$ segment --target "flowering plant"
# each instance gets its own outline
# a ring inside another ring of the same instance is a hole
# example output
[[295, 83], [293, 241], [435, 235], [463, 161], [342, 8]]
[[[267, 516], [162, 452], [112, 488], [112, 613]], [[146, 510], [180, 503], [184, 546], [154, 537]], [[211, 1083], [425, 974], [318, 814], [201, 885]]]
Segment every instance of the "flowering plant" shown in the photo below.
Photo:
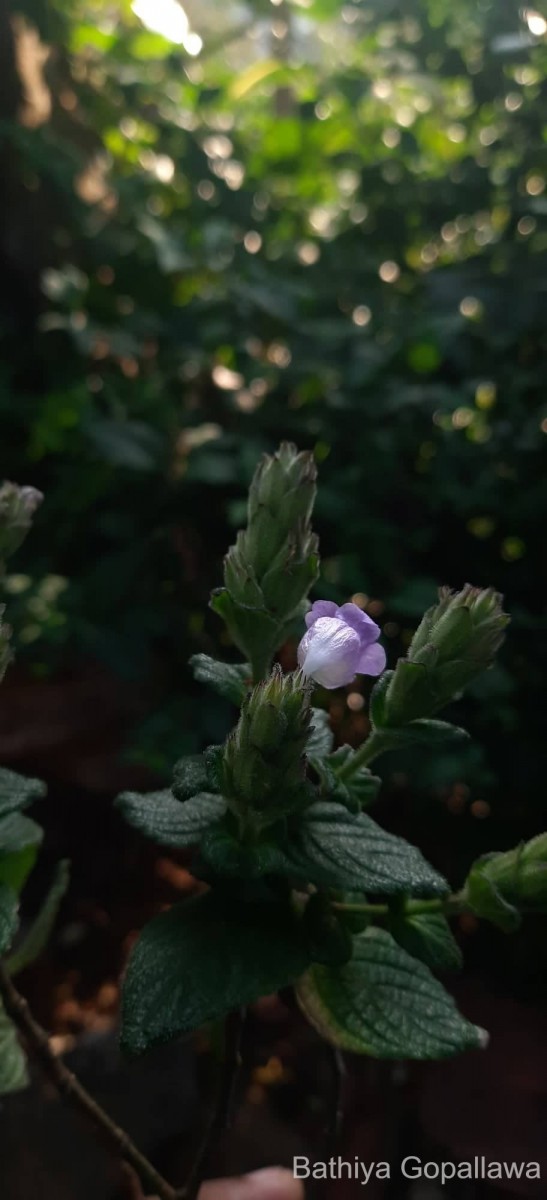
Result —
[[[476, 863], [457, 893], [415, 846], [383, 830], [369, 813], [382, 781], [370, 772], [370, 763], [384, 752], [411, 743], [433, 750], [439, 742], [467, 735], [435, 714], [492, 662], [509, 623], [496, 591], [466, 586], [456, 595], [442, 588], [438, 603], [426, 613], [404, 657], [388, 672], [378, 625], [355, 604], [318, 600], [309, 608], [308, 593], [319, 574], [318, 545], [310, 526], [317, 473], [311, 456], [286, 443], [260, 463], [250, 489], [247, 526], [225, 558], [224, 587], [212, 596], [212, 607], [222, 618], [246, 661], [229, 665], [198, 654], [192, 661], [195, 676], [241, 707], [239, 719], [227, 742], [176, 764], [172, 789], [149, 796], [124, 794], [117, 801], [128, 822], [162, 845], [192, 848], [192, 870], [204, 890], [149, 922], [132, 951], [124, 982], [122, 1040], [129, 1051], [138, 1052], [256, 1000], [262, 994], [291, 985], [308, 1020], [336, 1047], [381, 1057], [437, 1058], [485, 1044], [485, 1034], [460, 1014], [436, 973], [461, 965], [460, 951], [448, 919], [466, 909], [505, 928], [514, 928], [527, 908], [547, 910], [545, 836], [508, 855], [494, 855]], [[326, 711], [313, 705], [314, 683], [328, 690], [347, 685], [360, 673], [377, 677], [370, 701], [370, 734], [361, 748], [335, 747]], [[307, 628], [297, 648], [298, 670], [285, 675], [273, 661], [277, 650], [303, 621]]]
[[[292, 985], [302, 1011], [327, 1042], [340, 1049], [385, 1058], [435, 1059], [485, 1045], [486, 1034], [463, 1016], [437, 976], [461, 965], [461, 955], [449, 918], [466, 910], [510, 932], [528, 911], [547, 913], [547, 833], [508, 852], [486, 855], [475, 863], [456, 892], [416, 846], [385, 831], [369, 813], [382, 783], [369, 766], [386, 751], [413, 744], [432, 752], [440, 742], [467, 736], [436, 714], [494, 660], [509, 621], [493, 588], [441, 589], [438, 602], [425, 614], [404, 656], [388, 671], [378, 625], [355, 604], [318, 600], [310, 607], [308, 595], [319, 574], [318, 544], [310, 524], [317, 477], [312, 456], [285, 444], [260, 463], [250, 489], [247, 524], [224, 561], [224, 585], [210, 600], [244, 659], [228, 664], [199, 653], [191, 661], [196, 680], [215, 689], [240, 710], [227, 741], [176, 763], [171, 788], [146, 795], [124, 793], [116, 801], [127, 822], [162, 846], [189, 849], [197, 893], [147, 923], [129, 956], [123, 987], [122, 1045], [133, 1054], [236, 1012], [263, 995]], [[192, 1186], [177, 1192], [154, 1169], [49, 1052], [47, 1035], [39, 1029], [13, 986], [12, 975], [42, 949], [67, 880], [63, 863], [43, 909], [25, 940], [18, 939], [18, 898], [37, 853], [41, 830], [20, 811], [43, 791], [41, 785], [0, 770], [0, 980], [0, 1092], [24, 1086], [25, 1064], [11, 1021], [20, 1026], [57, 1084], [95, 1121], [159, 1196], [168, 1200], [195, 1195], [199, 1172], [194, 1172]], [[314, 705], [315, 684], [327, 690], [348, 685], [358, 673], [376, 677], [369, 703], [370, 732], [361, 747], [335, 746], [327, 711]], [[7, 484], [0, 492], [0, 554], [12, 553], [26, 533], [39, 495]], [[285, 674], [274, 657], [293, 634], [300, 634], [296, 670]], [[0, 626], [0, 668], [7, 666], [9, 652], [6, 627]]]

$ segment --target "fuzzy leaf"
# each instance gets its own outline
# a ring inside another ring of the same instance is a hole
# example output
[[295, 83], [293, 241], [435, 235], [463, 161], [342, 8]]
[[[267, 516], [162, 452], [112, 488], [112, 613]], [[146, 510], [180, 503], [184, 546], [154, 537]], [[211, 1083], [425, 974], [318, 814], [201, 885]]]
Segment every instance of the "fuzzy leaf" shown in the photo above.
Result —
[[430, 1059], [449, 1057], [463, 1050], [484, 1045], [484, 1033], [458, 1013], [452, 998], [425, 965], [410, 957], [385, 930], [370, 928], [355, 938], [353, 956], [348, 963], [340, 967], [313, 965], [298, 983], [297, 994], [300, 1005], [311, 1023], [327, 1040], [344, 1049], [381, 1058]]
[[468, 905], [475, 914], [482, 919], [486, 919], [507, 933], [514, 932], [521, 925], [521, 916], [516, 906], [503, 896], [494, 882], [485, 871], [484, 867], [488, 860], [497, 856], [487, 855], [478, 860], [472, 867], [465, 885], [465, 898]]
[[0, 768], [0, 819], [14, 812], [24, 808], [45, 794], [46, 789], [45, 784], [36, 779], [25, 777], [5, 768]]
[[25, 936], [14, 952], [10, 955], [7, 964], [10, 974], [14, 975], [33, 963], [41, 954], [50, 938], [60, 905], [68, 887], [70, 875], [69, 864], [68, 860], [62, 860], [57, 866], [51, 886], [35, 919]]
[[205, 793], [199, 793], [184, 801], [176, 800], [169, 790], [143, 795], [127, 792], [120, 795], [116, 800], [116, 804], [129, 824], [160, 845], [181, 848], [197, 844], [206, 830], [223, 816], [226, 810], [226, 803], [221, 796]]
[[35, 863], [38, 849], [43, 837], [42, 829], [33, 821], [17, 812], [14, 812], [0, 821], [0, 883], [5, 883], [18, 893], [20, 891]]
[[340, 804], [320, 801], [305, 811], [294, 838], [288, 849], [288, 854], [301, 875], [311, 882], [331, 888], [383, 894], [444, 895], [449, 891], [448, 884], [425, 860], [418, 849], [400, 838], [385, 831], [364, 813], [352, 814]]
[[144, 929], [131, 954], [123, 988], [122, 1044], [129, 1053], [140, 1053], [155, 1043], [167, 1041], [294, 981], [309, 964], [310, 958], [302, 928], [291, 909], [280, 904], [245, 904], [211, 893], [180, 903], [152, 920]]
[[251, 667], [248, 663], [236, 664], [231, 664], [218, 661], [204, 654], [196, 654], [189, 660], [195, 679], [209, 686], [223, 697], [240, 706], [244, 699], [251, 676]]
[[5, 884], [0, 884], [0, 955], [4, 954], [10, 945], [16, 930], [17, 926], [18, 903], [17, 896], [13, 890]]
[[174, 765], [173, 772], [172, 793], [178, 801], [185, 801], [200, 792], [213, 790], [208, 785], [208, 770], [206, 757], [202, 755], [190, 755], [182, 758]]
[[373, 775], [368, 767], [360, 767], [348, 779], [339, 779], [338, 772], [340, 768], [354, 757], [355, 752], [348, 744], [340, 747], [332, 754], [321, 760], [314, 760], [313, 765], [322, 779], [323, 786], [322, 790], [331, 799], [343, 805], [352, 813], [357, 813], [375, 801], [381, 786], [381, 781], [380, 777]]
[[331, 752], [334, 741], [334, 735], [330, 726], [329, 714], [324, 710], [317, 708], [312, 708], [311, 712], [312, 716], [311, 730], [306, 747], [306, 755], [310, 758], [322, 759]]
[[394, 938], [403, 949], [435, 971], [450, 971], [460, 969], [463, 961], [461, 951], [453, 935], [446, 917], [441, 913], [402, 913], [393, 913], [390, 922], [390, 930]]

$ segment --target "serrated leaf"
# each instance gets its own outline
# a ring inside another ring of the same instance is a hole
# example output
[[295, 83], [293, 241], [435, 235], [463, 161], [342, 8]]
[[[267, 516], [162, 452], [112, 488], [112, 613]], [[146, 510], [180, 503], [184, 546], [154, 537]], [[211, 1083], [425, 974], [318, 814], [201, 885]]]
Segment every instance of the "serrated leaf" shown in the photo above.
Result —
[[312, 708], [311, 713], [311, 729], [306, 748], [306, 754], [309, 758], [322, 759], [331, 752], [334, 741], [334, 735], [330, 726], [329, 714], [324, 710], [316, 708]]
[[184, 801], [175, 799], [169, 789], [143, 795], [127, 792], [120, 795], [115, 802], [129, 824], [160, 845], [181, 848], [197, 844], [206, 830], [223, 816], [226, 810], [226, 802], [221, 796], [205, 793], [199, 793]]
[[172, 791], [177, 800], [184, 801], [201, 792], [206, 792], [212, 790], [208, 785], [208, 770], [207, 761], [204, 755], [190, 755], [182, 758], [174, 765], [173, 773]]
[[4, 817], [27, 806], [45, 794], [46, 790], [45, 784], [36, 779], [25, 777], [5, 768], [0, 768], [0, 820]]
[[300, 874], [310, 882], [331, 888], [389, 895], [403, 892], [416, 896], [433, 896], [448, 894], [448, 884], [425, 860], [419, 850], [406, 841], [383, 830], [366, 813], [351, 814], [341, 804], [319, 801], [306, 810], [287, 852]]
[[18, 900], [17, 896], [13, 890], [5, 884], [0, 884], [0, 956], [9, 948], [17, 927]]
[[43, 831], [35, 822], [17, 812], [14, 812], [0, 821], [0, 883], [5, 883], [19, 893], [35, 863], [39, 846], [43, 838]]
[[393, 914], [389, 922], [390, 931], [395, 939], [409, 954], [423, 962], [434, 971], [460, 970], [463, 962], [461, 950], [453, 935], [446, 917], [441, 913], [416, 913], [402, 912]]
[[69, 864], [68, 860], [62, 860], [57, 866], [51, 886], [36, 917], [25, 936], [16, 949], [8, 958], [7, 965], [10, 974], [14, 975], [33, 963], [40, 955], [49, 941], [58, 912], [60, 904], [66, 892], [69, 882], [70, 875]]
[[210, 893], [181, 903], [155, 918], [145, 927], [131, 954], [123, 988], [122, 1044], [129, 1053], [140, 1053], [155, 1043], [167, 1041], [293, 982], [309, 964], [310, 958], [300, 922], [289, 907], [278, 904], [246, 904]]
[[26, 1060], [22, 1047], [19, 1042], [15, 1027], [6, 1012], [0, 1000], [0, 1096], [9, 1094], [24, 1089], [28, 1084]]
[[223, 697], [240, 706], [245, 696], [252, 673], [250, 664], [246, 663], [238, 664], [231, 664], [218, 661], [204, 654], [196, 654], [189, 659], [196, 680], [210, 687]]
[[327, 1040], [344, 1049], [381, 1058], [434, 1059], [449, 1057], [463, 1050], [481, 1046], [484, 1042], [484, 1033], [459, 1014], [452, 998], [424, 964], [417, 961], [404, 951], [385, 930], [370, 928], [355, 938], [353, 956], [347, 964], [336, 968], [314, 964], [297, 984], [297, 994], [300, 1005], [311, 1023]]

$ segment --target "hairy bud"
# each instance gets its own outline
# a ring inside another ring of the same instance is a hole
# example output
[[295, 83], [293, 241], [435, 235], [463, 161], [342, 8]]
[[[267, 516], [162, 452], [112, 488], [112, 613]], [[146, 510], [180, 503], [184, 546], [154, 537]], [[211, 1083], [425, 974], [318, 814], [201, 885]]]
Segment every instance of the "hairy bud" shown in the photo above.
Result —
[[311, 794], [305, 776], [305, 749], [310, 731], [311, 716], [309, 688], [304, 684], [300, 673], [284, 676], [280, 668], [275, 667], [270, 677], [255, 687], [244, 702], [237, 726], [226, 742], [221, 769], [221, 790], [244, 827], [258, 830], [277, 821], [280, 817], [301, 808], [311, 800]]

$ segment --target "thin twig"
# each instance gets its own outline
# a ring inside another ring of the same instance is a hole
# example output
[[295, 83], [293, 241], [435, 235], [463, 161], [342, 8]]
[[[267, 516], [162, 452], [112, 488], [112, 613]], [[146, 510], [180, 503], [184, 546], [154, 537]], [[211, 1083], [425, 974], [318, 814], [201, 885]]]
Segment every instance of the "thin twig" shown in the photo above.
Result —
[[116, 1124], [85, 1089], [77, 1078], [53, 1052], [46, 1032], [35, 1020], [24, 997], [17, 991], [4, 966], [0, 961], [0, 995], [7, 1013], [23, 1036], [29, 1047], [63, 1099], [87, 1116], [103, 1136], [112, 1149], [131, 1165], [145, 1184], [162, 1200], [180, 1200], [181, 1194], [166, 1181], [134, 1144], [125, 1131]]
[[208, 1165], [214, 1151], [222, 1136], [230, 1127], [233, 1101], [241, 1065], [241, 1047], [246, 1015], [245, 1008], [228, 1015], [224, 1024], [224, 1044], [221, 1071], [215, 1103], [203, 1140], [185, 1185], [179, 1194], [185, 1200], [195, 1200], [206, 1173]]

